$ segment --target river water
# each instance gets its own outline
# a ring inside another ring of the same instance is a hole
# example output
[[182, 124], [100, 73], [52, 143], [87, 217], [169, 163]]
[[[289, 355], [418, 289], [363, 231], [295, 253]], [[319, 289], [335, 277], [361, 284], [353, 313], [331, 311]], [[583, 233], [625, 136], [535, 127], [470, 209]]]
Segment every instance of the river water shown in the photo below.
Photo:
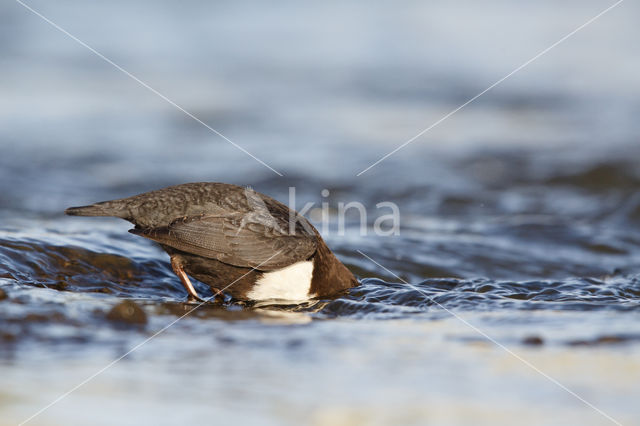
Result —
[[[0, 5], [0, 391], [0, 424], [66, 425], [75, 424], [300, 424], [323, 425], [404, 424], [640, 424], [640, 121], [640, 53], [636, 3], [624, 2], [367, 172], [357, 174], [612, 4], [603, 1], [529, 2], [379, 2], [366, 6], [332, 1], [303, 6], [292, 1], [278, 4], [117, 2], [99, 3], [29, 1], [33, 8], [283, 175], [277, 174], [20, 5], [10, 1]], [[362, 282], [344, 295], [297, 305], [223, 303], [192, 308], [162, 249], [126, 232], [130, 225], [117, 219], [64, 217], [64, 208], [193, 181], [220, 181], [250, 186], [286, 203], [294, 187], [296, 209], [313, 202], [308, 215], [315, 224], [324, 204], [332, 217], [323, 233], [329, 245]], [[373, 225], [387, 211], [376, 204], [394, 202], [401, 212], [398, 235], [376, 235]], [[366, 208], [365, 233], [355, 210], [346, 216], [344, 232], [339, 230], [338, 204], [358, 201]]]

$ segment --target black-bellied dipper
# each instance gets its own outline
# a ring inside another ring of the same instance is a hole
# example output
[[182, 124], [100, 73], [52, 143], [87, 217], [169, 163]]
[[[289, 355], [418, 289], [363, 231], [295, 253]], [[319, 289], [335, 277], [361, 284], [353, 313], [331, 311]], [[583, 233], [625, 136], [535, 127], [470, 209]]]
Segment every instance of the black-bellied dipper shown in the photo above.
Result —
[[171, 257], [171, 266], [191, 297], [201, 300], [190, 281], [187, 274], [208, 285], [217, 293], [223, 291], [240, 300], [303, 300], [313, 297], [328, 296], [357, 285], [358, 281], [330, 250], [316, 229], [300, 214], [272, 198], [247, 188], [230, 184], [201, 182], [178, 185], [122, 199], [101, 202], [86, 206], [67, 208], [65, 214], [80, 216], [106, 216], [123, 218], [136, 226], [128, 232], [157, 241]]

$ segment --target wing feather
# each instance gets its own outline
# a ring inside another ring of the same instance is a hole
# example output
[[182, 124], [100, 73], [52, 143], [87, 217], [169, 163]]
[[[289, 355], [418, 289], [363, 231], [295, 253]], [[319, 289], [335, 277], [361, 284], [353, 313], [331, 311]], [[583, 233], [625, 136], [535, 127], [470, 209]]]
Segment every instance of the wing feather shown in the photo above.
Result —
[[[163, 227], [144, 229], [133, 229], [129, 232], [140, 235], [176, 249], [197, 255], [218, 260], [235, 266], [255, 268], [259, 270], [267, 271], [281, 268], [302, 260], [306, 260], [314, 254], [317, 246], [317, 238], [308, 226], [295, 226], [295, 233], [289, 233], [289, 222], [280, 215], [270, 215], [246, 213], [232, 213], [224, 215], [219, 214], [211, 215], [206, 214], [180, 218]], [[299, 221], [307, 220], [299, 216]]]

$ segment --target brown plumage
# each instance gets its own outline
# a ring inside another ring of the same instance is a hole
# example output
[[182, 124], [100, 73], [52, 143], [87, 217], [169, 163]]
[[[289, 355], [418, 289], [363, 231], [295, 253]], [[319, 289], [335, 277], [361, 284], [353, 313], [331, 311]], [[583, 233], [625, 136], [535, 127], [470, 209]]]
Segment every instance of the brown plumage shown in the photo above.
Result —
[[86, 216], [113, 216], [127, 220], [136, 226], [130, 232], [158, 242], [170, 256], [173, 269], [191, 296], [198, 297], [186, 274], [188, 274], [216, 290], [225, 292], [237, 299], [249, 299], [251, 291], [265, 273], [279, 271], [298, 262], [313, 261], [313, 270], [308, 292], [310, 296], [327, 296], [357, 285], [357, 281], [351, 273], [331, 252], [317, 231], [305, 218], [278, 201], [247, 188], [229, 184], [204, 182], [178, 185], [122, 199], [102, 202], [87, 206], [69, 208], [64, 212], [69, 215]]

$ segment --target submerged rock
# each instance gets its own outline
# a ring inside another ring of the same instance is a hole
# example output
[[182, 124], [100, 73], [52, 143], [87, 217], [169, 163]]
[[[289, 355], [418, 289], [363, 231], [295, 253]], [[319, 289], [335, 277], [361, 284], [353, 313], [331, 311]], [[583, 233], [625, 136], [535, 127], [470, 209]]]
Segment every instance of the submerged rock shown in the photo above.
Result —
[[126, 300], [115, 305], [106, 315], [108, 320], [122, 324], [139, 325], [145, 325], [147, 322], [147, 316], [144, 310], [139, 305], [132, 301]]
[[544, 341], [542, 337], [535, 335], [525, 337], [522, 341], [522, 344], [536, 346], [543, 345]]

